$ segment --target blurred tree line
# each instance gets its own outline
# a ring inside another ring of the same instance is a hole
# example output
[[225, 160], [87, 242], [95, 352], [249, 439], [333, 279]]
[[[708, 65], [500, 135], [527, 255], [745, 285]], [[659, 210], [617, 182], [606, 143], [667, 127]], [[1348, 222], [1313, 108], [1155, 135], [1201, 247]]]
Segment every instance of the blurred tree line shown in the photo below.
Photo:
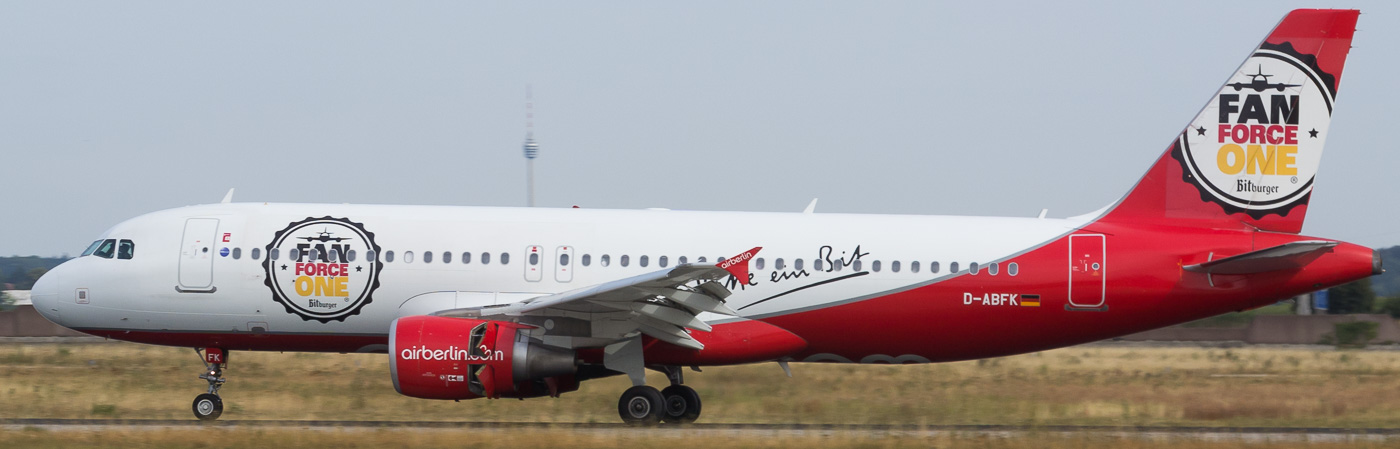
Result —
[[1395, 318], [1400, 318], [1400, 296], [1387, 298], [1377, 295], [1373, 288], [1373, 277], [1371, 277], [1328, 289], [1329, 314], [1358, 314], [1381, 313], [1388, 314]]
[[23, 290], [28, 290], [45, 272], [69, 259], [64, 257], [52, 258], [46, 258], [35, 256], [17, 257], [0, 257], [0, 286], [4, 289], [10, 289]]
[[1388, 267], [1385, 273], [1328, 289], [1329, 314], [1380, 313], [1386, 313], [1396, 318], [1400, 318], [1400, 245], [1379, 250], [1383, 267]]

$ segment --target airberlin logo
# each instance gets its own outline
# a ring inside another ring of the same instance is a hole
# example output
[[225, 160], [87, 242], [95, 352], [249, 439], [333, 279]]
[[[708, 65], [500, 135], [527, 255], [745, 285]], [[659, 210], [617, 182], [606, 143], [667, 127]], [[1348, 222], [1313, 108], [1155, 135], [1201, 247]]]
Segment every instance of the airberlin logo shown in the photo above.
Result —
[[425, 346], [421, 347], [415, 345], [410, 348], [406, 348], [400, 351], [399, 357], [404, 360], [454, 361], [479, 362], [501, 361], [505, 359], [503, 351], [492, 350], [485, 345], [479, 346], [476, 353], [454, 346], [450, 346], [445, 349], [432, 349]]
[[311, 218], [293, 223], [275, 235], [273, 241], [266, 247], [269, 257], [265, 258], [263, 264], [266, 274], [265, 284], [271, 289], [275, 301], [282, 304], [288, 312], [300, 316], [305, 320], [316, 320], [324, 323], [344, 320], [372, 301], [372, 293], [379, 285], [378, 276], [381, 268], [372, 255], [380, 252], [373, 240], [374, 235], [364, 229], [363, 225], [343, 218]]
[[1257, 219], [1269, 214], [1285, 215], [1293, 206], [1306, 203], [1320, 159], [1332, 108], [1331, 75], [1319, 71], [1312, 56], [1297, 54], [1288, 43], [1280, 45], [1265, 44], [1236, 73], [1182, 135], [1173, 154], [1181, 161], [1188, 181], [1200, 188], [1204, 200], [1216, 202], [1229, 212], [1245, 212]]

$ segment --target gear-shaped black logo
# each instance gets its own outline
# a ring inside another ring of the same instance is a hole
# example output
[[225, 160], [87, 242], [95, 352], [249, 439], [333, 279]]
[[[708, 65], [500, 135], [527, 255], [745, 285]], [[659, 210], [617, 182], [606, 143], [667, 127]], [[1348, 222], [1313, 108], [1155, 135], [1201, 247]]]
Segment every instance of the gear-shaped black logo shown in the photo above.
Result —
[[266, 275], [264, 284], [272, 291], [274, 301], [283, 305], [287, 312], [301, 317], [305, 320], [322, 322], [343, 321], [350, 316], [359, 314], [363, 307], [372, 302], [372, 295], [379, 286], [380, 263], [376, 260], [381, 248], [374, 242], [374, 234], [366, 230], [363, 224], [344, 218], [311, 217], [295, 222], [275, 234], [273, 240], [265, 248], [268, 255], [262, 262]]

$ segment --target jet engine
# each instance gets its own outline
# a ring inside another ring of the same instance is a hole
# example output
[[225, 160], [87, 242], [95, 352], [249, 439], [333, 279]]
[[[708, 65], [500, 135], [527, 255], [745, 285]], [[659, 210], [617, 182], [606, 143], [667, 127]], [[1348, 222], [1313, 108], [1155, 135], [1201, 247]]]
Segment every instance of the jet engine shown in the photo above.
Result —
[[502, 321], [430, 316], [410, 316], [396, 319], [390, 327], [389, 350], [391, 357], [391, 374], [395, 388], [402, 395], [429, 399], [456, 399], [553, 396], [577, 389], [575, 354], [573, 350], [550, 347], [531, 340], [526, 333], [532, 326]]

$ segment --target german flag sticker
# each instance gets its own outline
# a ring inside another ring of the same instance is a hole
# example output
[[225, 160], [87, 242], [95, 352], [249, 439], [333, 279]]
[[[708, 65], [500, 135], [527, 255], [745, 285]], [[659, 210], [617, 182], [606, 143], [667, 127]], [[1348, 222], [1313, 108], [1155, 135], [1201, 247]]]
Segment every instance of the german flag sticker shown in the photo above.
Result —
[[1040, 296], [1037, 294], [1022, 294], [1021, 297], [1020, 305], [1027, 307], [1040, 307]]

